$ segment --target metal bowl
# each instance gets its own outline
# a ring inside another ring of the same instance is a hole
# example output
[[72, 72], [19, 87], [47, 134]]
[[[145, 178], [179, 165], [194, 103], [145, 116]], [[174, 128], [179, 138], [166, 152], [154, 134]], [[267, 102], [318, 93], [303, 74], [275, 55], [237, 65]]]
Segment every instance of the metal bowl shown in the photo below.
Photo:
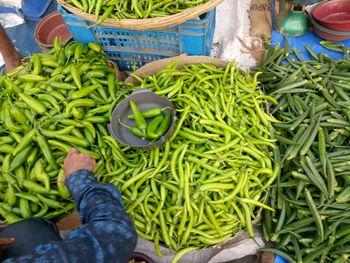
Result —
[[[110, 124], [107, 125], [110, 133], [119, 143], [135, 148], [140, 149], [147, 150], [152, 149], [158, 147], [164, 143], [170, 138], [173, 132], [175, 125], [176, 120], [175, 111], [173, 106], [171, 102], [165, 97], [161, 97], [153, 92], [147, 89], [138, 89], [129, 96], [120, 102], [115, 108], [111, 116]], [[129, 102], [130, 100], [134, 101], [142, 112], [143, 111], [153, 108], [158, 107], [162, 108], [169, 107], [169, 109], [166, 109], [163, 113], [165, 114], [169, 112], [172, 114], [172, 119], [171, 124], [168, 130], [161, 138], [156, 141], [145, 140], [131, 133], [128, 128], [124, 127], [119, 123], [121, 122], [129, 126], [136, 126], [135, 121], [126, 117], [132, 113]]]

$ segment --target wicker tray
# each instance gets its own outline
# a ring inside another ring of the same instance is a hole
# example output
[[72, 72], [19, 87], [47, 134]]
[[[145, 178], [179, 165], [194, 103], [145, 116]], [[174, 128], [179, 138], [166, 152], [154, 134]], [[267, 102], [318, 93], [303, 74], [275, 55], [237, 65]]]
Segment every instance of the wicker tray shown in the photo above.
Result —
[[[210, 0], [204, 4], [198, 6], [193, 8], [187, 9], [183, 12], [165, 17], [140, 19], [124, 19], [116, 20], [111, 18], [107, 18], [101, 25], [104, 26], [115, 27], [123, 29], [144, 30], [156, 30], [177, 25], [194, 18], [200, 15], [209, 11], [218, 5], [224, 0]], [[57, 0], [57, 2], [65, 8], [79, 17], [92, 22], [96, 22], [95, 15], [86, 13], [68, 3], [67, 4], [67, 0]]]

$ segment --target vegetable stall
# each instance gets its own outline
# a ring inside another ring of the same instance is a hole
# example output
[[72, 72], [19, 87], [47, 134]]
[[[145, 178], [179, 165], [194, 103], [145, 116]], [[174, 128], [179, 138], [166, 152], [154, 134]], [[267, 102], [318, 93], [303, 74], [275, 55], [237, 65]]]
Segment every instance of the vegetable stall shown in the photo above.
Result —
[[[289, 42], [268, 45], [262, 63], [244, 72], [234, 60], [227, 61], [209, 57], [215, 24], [214, 9], [222, 0], [174, 1], [102, 1], [58, 0], [60, 11], [75, 39], [63, 44], [57, 36], [50, 51], [43, 53], [35, 53], [27, 57], [23, 65], [0, 76], [0, 199], [1, 223], [9, 224], [28, 218], [41, 216], [56, 222], [70, 214], [76, 206], [64, 184], [63, 161], [68, 151], [73, 147], [94, 157], [98, 163], [94, 172], [100, 183], [112, 183], [120, 190], [126, 210], [133, 222], [140, 240], [147, 240], [152, 246], [151, 256], [158, 262], [208, 262], [215, 251], [239, 244], [238, 237], [257, 243], [261, 233], [266, 242], [259, 251], [281, 256], [288, 262], [347, 262], [350, 254], [349, 206], [350, 194], [349, 160], [350, 152], [350, 71], [349, 46], [329, 41], [320, 41], [319, 46], [342, 54], [342, 59], [335, 59], [321, 52], [316, 52], [306, 43], [307, 59], [299, 49], [289, 47]], [[129, 100], [131, 126], [113, 117], [113, 110], [125, 99], [140, 89], [146, 89], [168, 100], [173, 107], [140, 109], [136, 102]], [[113, 123], [123, 126], [130, 134], [150, 143], [159, 140], [161, 145], [151, 149], [130, 147], [119, 142], [108, 128]], [[176, 51], [145, 54], [144, 40], [139, 36], [153, 32], [150, 46], [159, 48], [160, 38], [170, 32], [176, 34]], [[193, 39], [182, 42], [182, 30], [170, 30], [189, 21], [206, 29], [204, 39], [191, 32]], [[179, 55], [186, 52], [180, 47], [205, 46], [199, 54]], [[133, 46], [122, 45], [115, 50], [118, 41], [128, 42], [125, 36], [135, 32]], [[127, 78], [121, 81], [118, 68], [126, 71]], [[175, 123], [170, 136], [164, 138], [174, 118]], [[135, 52], [125, 60], [121, 52]]]

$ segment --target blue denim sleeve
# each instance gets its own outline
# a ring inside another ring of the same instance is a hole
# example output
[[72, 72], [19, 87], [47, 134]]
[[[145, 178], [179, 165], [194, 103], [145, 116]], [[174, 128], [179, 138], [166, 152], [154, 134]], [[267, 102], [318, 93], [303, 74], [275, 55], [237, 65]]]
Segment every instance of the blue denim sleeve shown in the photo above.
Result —
[[134, 226], [131, 220], [124, 210], [123, 203], [118, 189], [113, 184], [99, 184], [92, 172], [85, 170], [78, 170], [70, 175], [66, 180], [66, 184], [76, 202], [78, 211], [84, 225], [72, 231], [67, 238], [60, 242], [54, 242], [38, 246], [33, 254], [22, 257], [7, 259], [3, 263], [22, 262], [45, 262], [56, 263], [104, 262], [123, 263], [128, 262], [136, 246], [137, 238]]

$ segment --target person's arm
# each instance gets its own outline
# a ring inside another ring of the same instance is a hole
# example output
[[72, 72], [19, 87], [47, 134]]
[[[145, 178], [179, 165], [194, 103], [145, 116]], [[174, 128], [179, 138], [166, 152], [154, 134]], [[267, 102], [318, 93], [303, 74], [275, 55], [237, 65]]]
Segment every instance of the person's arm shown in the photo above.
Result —
[[19, 66], [23, 57], [16, 49], [13, 45], [11, 41], [8, 37], [5, 31], [1, 25], [0, 26], [0, 52], [2, 55], [5, 63], [6, 69], [6, 71], [10, 71], [15, 68]]
[[66, 184], [76, 202], [80, 216], [84, 225], [72, 231], [67, 238], [59, 242], [54, 242], [38, 246], [33, 254], [22, 257], [5, 260], [4, 263], [17, 262], [25, 263], [28, 262], [58, 262], [62, 263], [89, 262], [101, 262], [126, 263], [131, 257], [136, 245], [137, 238], [134, 226], [124, 209], [122, 200], [118, 190], [113, 184], [99, 184], [91, 171], [95, 166], [95, 162], [89, 155], [78, 153], [75, 149], [70, 151], [65, 161]]

